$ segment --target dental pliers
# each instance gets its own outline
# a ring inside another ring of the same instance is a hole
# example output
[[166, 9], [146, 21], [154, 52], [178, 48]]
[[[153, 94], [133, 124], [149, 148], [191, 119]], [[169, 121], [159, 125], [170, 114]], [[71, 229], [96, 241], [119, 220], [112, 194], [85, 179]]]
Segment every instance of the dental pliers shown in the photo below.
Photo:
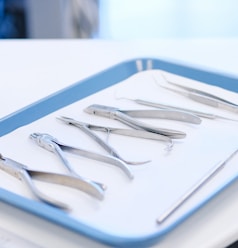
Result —
[[168, 149], [172, 148], [173, 144], [172, 140], [170, 138], [163, 135], [148, 132], [143, 130], [129, 129], [116, 128], [112, 127], [100, 126], [87, 123], [78, 121], [72, 118], [61, 116], [62, 117], [57, 117], [57, 118], [66, 124], [74, 126], [78, 128], [94, 140], [111, 155], [119, 159], [128, 164], [132, 165], [143, 164], [151, 161], [144, 161], [140, 162], [130, 161], [126, 160], [120, 156], [116, 150], [105, 141], [92, 131], [92, 130], [97, 131], [102, 131], [107, 133], [108, 134], [112, 133], [122, 135], [141, 138], [158, 140], [168, 142]]
[[53, 198], [40, 191], [34, 184], [33, 179], [44, 181], [49, 183], [53, 183], [77, 189], [85, 192], [91, 195], [96, 197], [101, 200], [103, 199], [103, 194], [100, 189], [97, 185], [93, 185], [86, 180], [79, 177], [48, 172], [42, 171], [30, 170], [27, 166], [9, 158], [5, 157], [0, 154], [0, 169], [13, 176], [21, 180], [25, 183], [36, 198], [43, 202], [58, 208], [69, 211], [70, 207], [64, 203]]
[[199, 124], [201, 123], [201, 119], [197, 116], [184, 112], [180, 111], [168, 110], [121, 110], [117, 108], [103, 105], [94, 104], [84, 109], [85, 112], [91, 114], [105, 117], [117, 120], [133, 128], [163, 135], [168, 137], [172, 139], [178, 139], [185, 138], [186, 134], [185, 132], [175, 130], [155, 127], [137, 120], [132, 117], [149, 118], [163, 118], [184, 121], [189, 121], [190, 123]]
[[[122, 161], [114, 157], [100, 154], [79, 148], [69, 146], [60, 142], [54, 137], [48, 134], [36, 133], [30, 134], [30, 138], [36, 142], [36, 144], [45, 149], [56, 154], [61, 160], [65, 166], [71, 174], [72, 175], [82, 178], [82, 177], [77, 174], [74, 170], [67, 159], [66, 158], [63, 152], [67, 152], [71, 153], [91, 159], [107, 163], [114, 165], [118, 167], [131, 179], [133, 179], [133, 174], [128, 166]], [[91, 181], [89, 183], [97, 188], [99, 188], [101, 193], [105, 190], [105, 185], [102, 184], [97, 182]]]

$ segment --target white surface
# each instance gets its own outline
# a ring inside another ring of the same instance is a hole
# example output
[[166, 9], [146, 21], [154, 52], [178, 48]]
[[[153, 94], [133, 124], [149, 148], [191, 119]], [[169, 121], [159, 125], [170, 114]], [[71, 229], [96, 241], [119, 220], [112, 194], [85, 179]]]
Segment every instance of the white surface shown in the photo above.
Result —
[[157, 57], [192, 65], [221, 72], [238, 74], [237, 69], [238, 53], [237, 40], [170, 40], [123, 42], [97, 40], [46, 40], [10, 41], [0, 40], [0, 57], [1, 79], [1, 97], [0, 102], [1, 106], [0, 113], [0, 118], [23, 107], [37, 100], [69, 85], [125, 60], [137, 57]]
[[[50, 41], [12, 41], [10, 42], [4, 41], [0, 43], [2, 87], [1, 105], [6, 107], [1, 109], [1, 117], [20, 108], [38, 99], [64, 87], [70, 84], [126, 59], [143, 56], [164, 57], [202, 66], [229, 73], [236, 73], [236, 68], [238, 57], [238, 51], [235, 49], [238, 42], [234, 40], [230, 41], [176, 41], [141, 42], [129, 43], [94, 41]], [[235, 240], [238, 227], [235, 220], [237, 219], [236, 215], [235, 206], [238, 206], [238, 202], [232, 198], [233, 190], [237, 190], [234, 185], [232, 190], [228, 190], [223, 196], [226, 200], [222, 200], [218, 201], [219, 197], [166, 237], [157, 247], [196, 247], [223, 247], [227, 244]], [[216, 200], [220, 204], [215, 204], [216, 208], [212, 205]]]

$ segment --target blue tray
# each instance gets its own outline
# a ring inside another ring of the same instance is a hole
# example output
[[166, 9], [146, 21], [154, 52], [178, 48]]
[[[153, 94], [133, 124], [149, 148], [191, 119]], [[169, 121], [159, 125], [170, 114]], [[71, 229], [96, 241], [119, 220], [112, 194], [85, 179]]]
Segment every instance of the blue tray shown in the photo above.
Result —
[[[0, 136], [5, 135], [24, 125], [28, 124], [49, 114], [59, 109], [77, 101], [126, 79], [139, 71], [151, 69], [159, 69], [182, 76], [209, 84], [218, 86], [231, 91], [238, 92], [237, 78], [206, 71], [152, 58], [140, 58], [127, 61], [119, 64], [86, 79], [76, 83], [66, 88], [44, 98], [26, 107], [8, 115], [0, 120]], [[164, 229], [160, 230], [156, 233], [139, 237], [127, 237], [112, 235], [84, 224], [70, 217], [63, 212], [39, 202], [33, 201], [0, 188], [0, 200], [5, 203], [9, 204], [61, 226], [92, 239], [105, 244], [116, 247], [147, 247], [157, 242], [167, 233], [173, 229], [226, 187], [234, 181], [236, 177], [227, 184], [222, 186], [210, 197], [199, 204], [175, 223]]]

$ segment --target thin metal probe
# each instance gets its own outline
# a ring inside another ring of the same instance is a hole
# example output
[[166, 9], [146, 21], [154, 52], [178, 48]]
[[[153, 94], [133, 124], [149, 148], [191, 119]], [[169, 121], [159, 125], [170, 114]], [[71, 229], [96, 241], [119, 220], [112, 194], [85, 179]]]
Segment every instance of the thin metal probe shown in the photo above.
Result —
[[172, 109], [179, 110], [192, 113], [200, 117], [210, 119], [220, 119], [225, 120], [238, 122], [238, 119], [234, 119], [218, 115], [210, 113], [207, 113], [200, 111], [193, 110], [176, 106], [159, 103], [149, 101], [140, 99], [132, 99], [130, 98], [122, 97], [117, 99], [124, 99], [128, 100], [133, 101], [138, 104], [153, 107], [163, 109]]
[[[202, 121], [199, 116], [191, 112], [185, 111], [181, 109], [171, 108], [159, 108], [159, 110], [147, 109], [137, 110], [139, 109], [133, 110], [118, 110], [125, 114], [126, 114], [132, 117], [145, 118], [154, 118], [165, 119], [183, 122], [194, 124], [201, 124]], [[115, 98], [118, 100], [122, 99], [126, 99], [137, 102], [137, 99], [135, 100], [124, 97], [117, 97], [115, 94]], [[151, 106], [152, 105], [144, 104], [143, 105]], [[139, 98], [138, 101], [140, 101]]]
[[238, 151], [238, 149], [237, 149], [225, 159], [217, 164], [217, 165], [202, 178], [186, 193], [182, 196], [166, 211], [158, 218], [157, 218], [156, 222], [159, 224], [161, 224], [168, 218], [184, 203], [191, 197], [203, 186], [225, 167], [226, 164], [235, 156]]

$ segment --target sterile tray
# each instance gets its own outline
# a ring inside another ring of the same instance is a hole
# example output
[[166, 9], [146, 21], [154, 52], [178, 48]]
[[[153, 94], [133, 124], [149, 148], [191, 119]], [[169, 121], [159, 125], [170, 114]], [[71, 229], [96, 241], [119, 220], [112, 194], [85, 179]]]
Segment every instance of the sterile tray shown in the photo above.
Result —
[[[86, 159], [68, 156], [74, 167], [80, 173], [89, 178], [105, 183], [108, 187], [103, 201], [98, 201], [80, 192], [68, 189], [58, 190], [58, 186], [39, 183], [39, 187], [55, 197], [64, 200], [72, 206], [72, 212], [67, 213], [35, 200], [22, 183], [16, 179], [0, 171], [0, 197], [2, 201], [99, 242], [116, 247], [147, 247], [158, 242], [165, 235], [181, 223], [238, 178], [238, 156], [233, 159], [208, 183], [204, 186], [161, 224], [156, 224], [156, 219], [218, 163], [238, 148], [238, 130], [236, 122], [224, 120], [214, 120], [202, 119], [202, 123], [198, 125], [158, 119], [144, 119], [143, 121], [159, 126], [185, 131], [188, 136], [182, 140], [175, 140], [173, 150], [167, 151], [165, 142], [127, 137], [111, 134], [108, 138], [111, 145], [122, 155], [130, 160], [140, 161], [150, 159], [150, 164], [131, 166], [135, 179], [130, 181], [118, 168]], [[122, 63], [91, 77], [74, 84], [3, 118], [0, 122], [0, 133], [1, 137], [0, 150], [3, 155], [25, 164], [32, 169], [43, 170], [65, 173], [57, 158], [52, 154], [34, 145], [28, 137], [31, 132], [50, 133], [65, 143], [90, 150], [103, 153], [102, 149], [76, 128], [69, 127], [57, 121], [55, 117], [62, 115], [68, 116], [82, 121], [106, 126], [125, 127], [122, 123], [105, 118], [89, 115], [82, 110], [92, 104], [99, 104], [117, 107], [121, 109], [148, 109], [149, 107], [141, 106], [130, 100], [139, 98], [213, 113], [235, 119], [237, 114], [200, 104], [159, 87], [154, 79], [160, 76], [161, 70], [171, 80], [184, 85], [208, 91], [238, 103], [237, 96], [238, 88], [237, 79], [230, 76], [205, 71], [152, 58], [139, 58]], [[99, 134], [105, 138], [105, 134]]]

